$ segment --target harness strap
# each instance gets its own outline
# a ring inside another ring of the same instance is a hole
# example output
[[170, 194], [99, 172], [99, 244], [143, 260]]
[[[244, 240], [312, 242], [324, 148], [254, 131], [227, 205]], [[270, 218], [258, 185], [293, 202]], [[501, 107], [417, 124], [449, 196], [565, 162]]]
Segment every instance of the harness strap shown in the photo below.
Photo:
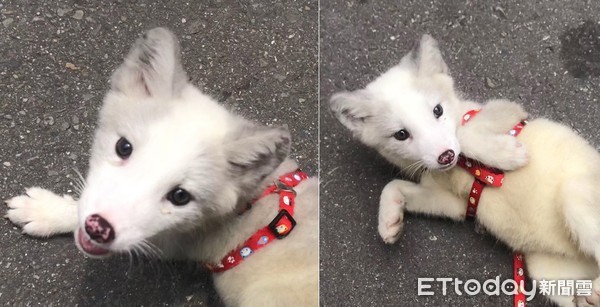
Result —
[[298, 170], [279, 177], [278, 181], [266, 188], [264, 192], [252, 202], [254, 203], [260, 199], [274, 193], [279, 194], [279, 212], [275, 218], [267, 225], [257, 231], [240, 245], [239, 247], [231, 251], [221, 259], [217, 264], [204, 264], [209, 270], [215, 273], [219, 273], [235, 267], [258, 250], [275, 240], [285, 238], [294, 229], [296, 222], [293, 217], [294, 212], [296, 191], [293, 188], [309, 177], [306, 174]]
[[[493, 187], [501, 187], [504, 180], [504, 171], [489, 167], [473, 159], [465, 157], [461, 153], [457, 164], [470, 173], [475, 178], [470, 191], [466, 214], [466, 218], [475, 218], [479, 201], [484, 188], [487, 184]], [[522, 254], [518, 252], [514, 252], [513, 257], [513, 279], [517, 285], [516, 293], [513, 299], [514, 307], [526, 307], [526, 302], [525, 295], [521, 286], [525, 287], [525, 268]], [[523, 120], [508, 131], [508, 135], [517, 137], [528, 121]], [[464, 125], [482, 110], [478, 109], [468, 111], [462, 118], [462, 125]]]

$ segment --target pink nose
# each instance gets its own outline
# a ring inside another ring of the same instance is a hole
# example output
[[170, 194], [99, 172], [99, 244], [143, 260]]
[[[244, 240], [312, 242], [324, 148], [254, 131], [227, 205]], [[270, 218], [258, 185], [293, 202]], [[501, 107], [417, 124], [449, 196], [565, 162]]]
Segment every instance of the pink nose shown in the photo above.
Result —
[[98, 243], [109, 243], [113, 241], [115, 236], [115, 233], [113, 228], [109, 222], [98, 214], [94, 214], [87, 217], [85, 223], [85, 229], [86, 233], [90, 236], [90, 239]]
[[455, 154], [453, 150], [447, 150], [438, 157], [438, 163], [443, 166], [451, 164], [454, 160], [455, 156]]

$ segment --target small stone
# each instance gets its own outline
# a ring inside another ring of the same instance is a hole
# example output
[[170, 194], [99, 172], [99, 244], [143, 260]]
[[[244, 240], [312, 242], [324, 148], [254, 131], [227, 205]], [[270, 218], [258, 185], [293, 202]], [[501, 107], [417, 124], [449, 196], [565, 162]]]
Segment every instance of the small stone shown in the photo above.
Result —
[[261, 67], [265, 67], [268, 66], [268, 62], [265, 60], [261, 58], [260, 60], [259, 58], [259, 63]]
[[52, 126], [53, 124], [54, 126], [55, 121], [53, 117], [51, 116], [49, 116], [44, 119], [44, 124]]
[[73, 124], [79, 124], [79, 118], [77, 116], [73, 116], [72, 120]]
[[66, 69], [67, 68], [73, 70], [77, 70], [79, 69], [75, 64], [68, 62], [65, 64]]
[[70, 128], [70, 124], [66, 122], [63, 122], [61, 125], [61, 129], [64, 131], [68, 130]]
[[70, 153], [68, 157], [73, 160], [76, 160], [78, 156], [74, 153]]
[[83, 101], [87, 101], [94, 97], [94, 95], [92, 94], [84, 94], [82, 95]]
[[274, 74], [273, 77], [277, 80], [281, 82], [285, 80], [286, 78], [286, 76], [284, 75], [278, 74]]
[[73, 125], [73, 129], [75, 130], [79, 130], [79, 125]]
[[195, 34], [199, 33], [202, 29], [202, 22], [200, 21], [194, 21], [187, 27], [186, 32], [188, 34]]
[[437, 241], [438, 238], [434, 235], [433, 235], [429, 237], [429, 240], [433, 241]]
[[73, 13], [72, 18], [76, 19], [77, 20], [81, 20], [84, 16], [84, 12], [81, 10], [76, 10], [74, 14]]
[[61, 8], [57, 9], [57, 15], [60, 17], [62, 17], [72, 11], [72, 9], [59, 9]]
[[485, 78], [486, 86], [489, 88], [494, 89], [499, 87], [500, 85], [494, 82], [495, 81], [488, 77]]
[[5, 117], [3, 118], [10, 120], [13, 118], [11, 115], [7, 114], [3, 116]]
[[10, 128], [14, 128], [16, 125], [14, 121], [11, 121], [9, 128], [10, 126]]
[[58, 172], [53, 170], [51, 170], [47, 172], [47, 174], [49, 177], [53, 177], [58, 175]]
[[302, 103], [306, 101], [306, 99], [301, 98], [298, 100], [300, 104], [301, 103]]
[[26, 115], [26, 112], [22, 110], [17, 113], [20, 115]]
[[497, 16], [503, 19], [507, 19], [507, 16], [504, 9], [500, 6], [497, 6], [493, 8], [493, 12], [496, 13]]
[[3, 26], [7, 27], [11, 25], [14, 21], [14, 19], [12, 18], [8, 18], [2, 21]]
[[3, 163], [4, 166], [9, 167], [11, 166], [11, 163], [7, 161]]

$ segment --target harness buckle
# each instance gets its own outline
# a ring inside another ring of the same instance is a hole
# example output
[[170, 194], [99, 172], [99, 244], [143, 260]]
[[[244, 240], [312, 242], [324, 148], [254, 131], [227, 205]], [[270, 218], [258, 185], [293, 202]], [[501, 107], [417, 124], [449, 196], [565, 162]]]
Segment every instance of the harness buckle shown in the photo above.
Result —
[[290, 186], [286, 184], [280, 180], [278, 180], [274, 182], [274, 184], [276, 188], [275, 192], [286, 191], [291, 192], [295, 195], [296, 195], [296, 191]]
[[296, 222], [288, 211], [284, 209], [281, 209], [276, 217], [269, 223], [268, 227], [277, 238], [280, 239], [285, 238], [295, 228]]

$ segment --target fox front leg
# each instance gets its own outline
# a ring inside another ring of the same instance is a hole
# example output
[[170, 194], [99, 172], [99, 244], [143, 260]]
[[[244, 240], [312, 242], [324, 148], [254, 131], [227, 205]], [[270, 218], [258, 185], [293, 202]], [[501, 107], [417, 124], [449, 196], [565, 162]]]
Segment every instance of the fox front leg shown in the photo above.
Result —
[[403, 180], [394, 180], [387, 184], [384, 188], [381, 195], [379, 208], [378, 227], [379, 234], [386, 243], [391, 244], [395, 243], [401, 234], [403, 226], [404, 211], [415, 213], [449, 218], [455, 220], [464, 220], [466, 208], [466, 202], [460, 199], [444, 189], [435, 186], [435, 182], [424, 176], [419, 184]]
[[77, 213], [77, 201], [70, 196], [66, 195], [61, 196], [47, 190], [37, 187], [33, 187], [26, 190], [26, 194], [14, 197], [5, 201], [9, 209], [6, 216], [11, 222], [22, 227], [24, 233], [36, 237], [47, 237], [58, 234], [73, 232], [77, 227], [78, 220]]

